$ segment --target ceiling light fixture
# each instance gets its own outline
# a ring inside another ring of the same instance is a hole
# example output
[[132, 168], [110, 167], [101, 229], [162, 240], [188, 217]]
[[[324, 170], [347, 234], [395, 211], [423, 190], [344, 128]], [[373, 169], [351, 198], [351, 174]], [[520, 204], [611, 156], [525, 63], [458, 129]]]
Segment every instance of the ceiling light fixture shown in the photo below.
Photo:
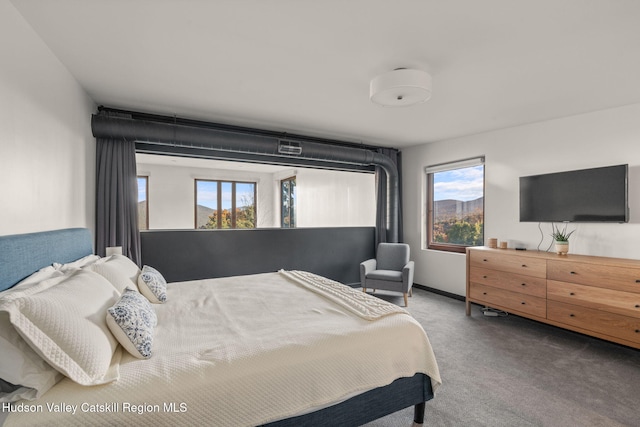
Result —
[[399, 68], [378, 76], [371, 80], [370, 85], [370, 97], [371, 101], [386, 107], [396, 107], [413, 105], [425, 102], [431, 98], [432, 80], [431, 75], [424, 71], [412, 69]]

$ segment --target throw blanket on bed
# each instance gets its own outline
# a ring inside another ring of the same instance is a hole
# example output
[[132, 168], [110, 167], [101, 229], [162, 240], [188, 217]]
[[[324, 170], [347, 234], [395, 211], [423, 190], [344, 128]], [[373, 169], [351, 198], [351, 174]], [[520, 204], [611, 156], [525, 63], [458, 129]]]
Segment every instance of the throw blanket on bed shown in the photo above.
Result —
[[[217, 426], [253, 426], [315, 410], [371, 389], [389, 384], [397, 378], [425, 372], [431, 379], [434, 390], [440, 383], [440, 376], [431, 346], [422, 327], [403, 310], [371, 296], [359, 295], [325, 281], [300, 272], [287, 272], [173, 283], [167, 286], [167, 303], [153, 305], [159, 321], [154, 336], [153, 356], [147, 360], [137, 359], [127, 354], [122, 356], [119, 381], [85, 388], [65, 378], [38, 400], [27, 403], [43, 410], [27, 413], [11, 413], [5, 425], [85, 426], [89, 425], [184, 426], [198, 425]], [[59, 408], [64, 412], [52, 412], [49, 408]], [[318, 288], [310, 293], [309, 287]]]
[[358, 290], [353, 289], [340, 283], [324, 277], [312, 273], [301, 271], [290, 271], [280, 270], [279, 273], [296, 283], [308, 289], [321, 295], [366, 320], [374, 320], [387, 315], [400, 313], [403, 314], [408, 314], [404, 309]]

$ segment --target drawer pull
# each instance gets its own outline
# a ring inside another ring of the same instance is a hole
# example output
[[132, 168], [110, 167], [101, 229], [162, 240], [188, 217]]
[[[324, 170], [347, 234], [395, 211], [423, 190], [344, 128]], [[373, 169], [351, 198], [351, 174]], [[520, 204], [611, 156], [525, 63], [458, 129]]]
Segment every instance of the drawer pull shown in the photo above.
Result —
[[636, 283], [640, 283], [640, 279], [636, 279], [635, 281]]
[[523, 302], [520, 303], [523, 305], [525, 305], [527, 303], [523, 301]]
[[522, 267], [525, 268], [528, 266], [526, 264], [522, 264]]
[[487, 293], [485, 292], [483, 292], [483, 295], [487, 295]]
[[576, 294], [574, 292], [569, 292], [571, 293], [568, 295], [573, 296]]
[[570, 314], [569, 317], [575, 317], [575, 315], [574, 314]]
[[577, 273], [573, 271], [571, 271], [570, 274], [572, 275], [576, 275]]
[[636, 333], [640, 333], [640, 329], [636, 329], [635, 332]]
[[636, 308], [640, 308], [640, 304], [636, 304], [635, 307]]
[[526, 283], [522, 283], [521, 286], [526, 286]]
[[488, 262], [488, 260], [487, 259], [483, 259], [483, 262]]
[[481, 276], [485, 279], [488, 277], [485, 275]]

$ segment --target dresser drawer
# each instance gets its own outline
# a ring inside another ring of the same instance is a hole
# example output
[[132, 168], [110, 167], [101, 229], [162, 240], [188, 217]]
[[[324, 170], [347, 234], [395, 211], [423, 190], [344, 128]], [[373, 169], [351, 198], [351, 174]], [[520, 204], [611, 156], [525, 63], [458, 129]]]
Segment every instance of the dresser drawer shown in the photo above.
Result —
[[622, 315], [565, 303], [549, 300], [547, 310], [547, 318], [551, 320], [583, 329], [618, 338], [640, 344], [640, 319]]
[[549, 260], [547, 264], [547, 275], [548, 279], [559, 281], [575, 283], [629, 292], [640, 293], [640, 268], [622, 267], [614, 265], [596, 264], [566, 261]]
[[477, 267], [470, 267], [470, 281], [507, 290], [513, 291], [544, 298], [546, 297], [546, 279], [518, 274]]
[[494, 305], [509, 311], [520, 312], [543, 318], [546, 317], [546, 299], [520, 293], [497, 288], [476, 283], [470, 283], [470, 297], [474, 300], [483, 302], [490, 306]]
[[546, 278], [546, 261], [543, 259], [513, 255], [504, 249], [503, 252], [497, 251], [470, 251], [470, 267], [477, 267], [503, 271], [513, 273], [542, 278]]
[[547, 283], [547, 299], [552, 300], [589, 307], [595, 309], [602, 310], [627, 316], [640, 318], [640, 294], [595, 287], [563, 282], [549, 280]]

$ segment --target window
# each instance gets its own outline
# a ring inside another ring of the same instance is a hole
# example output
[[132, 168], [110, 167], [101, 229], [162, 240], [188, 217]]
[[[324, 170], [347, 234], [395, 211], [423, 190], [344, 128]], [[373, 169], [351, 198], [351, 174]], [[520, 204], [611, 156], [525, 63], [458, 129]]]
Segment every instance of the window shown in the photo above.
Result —
[[207, 180], [195, 180], [195, 191], [195, 228], [204, 229], [239, 229], [256, 228], [256, 183], [252, 182], [219, 181]]
[[296, 228], [295, 205], [296, 199], [295, 195], [296, 185], [296, 177], [291, 177], [281, 181], [281, 228]]
[[[368, 171], [347, 171], [251, 163], [136, 153], [138, 175], [149, 177], [149, 192], [153, 193], [149, 206], [149, 228], [157, 230], [179, 230], [199, 228], [209, 222], [209, 217], [217, 207], [218, 180], [229, 186], [235, 181], [237, 194], [243, 193], [241, 184], [249, 184], [249, 197], [253, 197], [255, 209], [255, 228], [283, 228], [282, 181], [295, 177], [290, 183], [291, 195], [289, 220], [292, 227], [369, 227], [375, 225], [376, 209], [375, 174]], [[200, 197], [197, 196], [196, 180], [214, 182], [206, 195], [205, 184], [201, 184]], [[238, 197], [237, 207], [245, 206]], [[215, 228], [220, 214], [216, 213]]]
[[149, 230], [149, 218], [148, 211], [149, 213], [148, 202], [148, 177], [144, 176], [137, 176], [138, 194], [138, 226], [139, 230]]
[[427, 234], [427, 248], [432, 249], [456, 252], [465, 252], [466, 246], [482, 246], [484, 241], [484, 157], [426, 167], [427, 181], [427, 222], [426, 226]]

